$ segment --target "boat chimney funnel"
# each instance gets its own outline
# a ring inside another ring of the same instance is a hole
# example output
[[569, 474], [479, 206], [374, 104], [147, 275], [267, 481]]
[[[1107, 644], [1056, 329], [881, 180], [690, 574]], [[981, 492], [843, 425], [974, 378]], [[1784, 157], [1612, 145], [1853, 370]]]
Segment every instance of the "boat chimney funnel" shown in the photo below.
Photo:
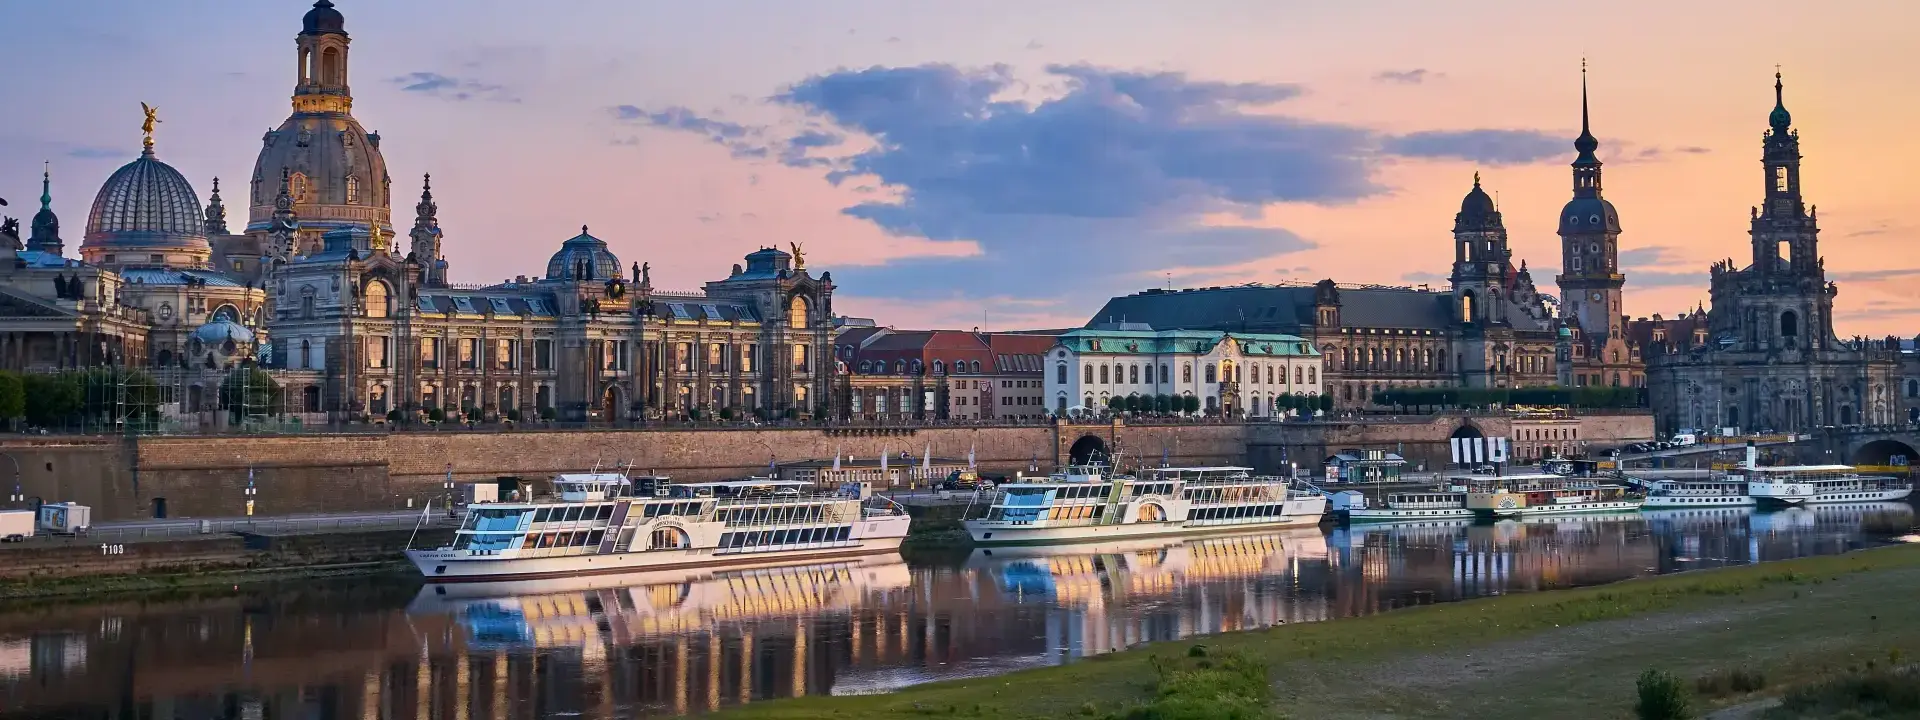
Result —
[[1754, 469], [1757, 465], [1757, 447], [1754, 441], [1750, 440], [1746, 443], [1745, 456], [1745, 467], [1748, 469]]

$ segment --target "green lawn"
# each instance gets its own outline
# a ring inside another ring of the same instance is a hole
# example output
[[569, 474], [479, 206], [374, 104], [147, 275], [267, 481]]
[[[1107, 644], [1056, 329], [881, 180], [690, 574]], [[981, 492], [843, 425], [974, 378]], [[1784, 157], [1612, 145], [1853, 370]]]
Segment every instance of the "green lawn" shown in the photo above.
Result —
[[1668, 670], [1688, 682], [1737, 670], [1765, 677], [1764, 690], [1694, 700], [1700, 709], [1737, 705], [1854, 668], [1920, 654], [1920, 546], [1906, 546], [1636, 580], [1592, 588], [1515, 595], [1414, 608], [1369, 617], [1288, 626], [1159, 644], [1069, 664], [993, 677], [929, 684], [879, 696], [793, 699], [752, 704], [723, 712], [720, 716], [746, 718], [1103, 717], [1154, 698], [1159, 679], [1152, 662], [1185, 655], [1198, 643], [1213, 653], [1234, 652], [1265, 664], [1273, 688], [1272, 716], [1295, 718], [1630, 718], [1636, 677], [1648, 667]]

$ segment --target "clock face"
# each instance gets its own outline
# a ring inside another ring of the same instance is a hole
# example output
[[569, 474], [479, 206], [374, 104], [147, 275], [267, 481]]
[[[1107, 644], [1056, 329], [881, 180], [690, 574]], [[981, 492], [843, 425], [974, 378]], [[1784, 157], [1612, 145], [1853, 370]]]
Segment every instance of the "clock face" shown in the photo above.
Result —
[[1597, 292], [1591, 294], [1590, 299], [1597, 302], [1601, 300], [1601, 295]]
[[158, 313], [159, 320], [170, 320], [173, 315], [173, 309], [169, 303], [163, 303], [159, 306]]

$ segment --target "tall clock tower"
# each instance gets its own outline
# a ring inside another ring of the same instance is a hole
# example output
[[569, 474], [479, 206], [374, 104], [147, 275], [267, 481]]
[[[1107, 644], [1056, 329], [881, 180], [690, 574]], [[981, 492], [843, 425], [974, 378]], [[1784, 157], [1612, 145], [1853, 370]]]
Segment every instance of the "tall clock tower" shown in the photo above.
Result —
[[1624, 278], [1618, 266], [1618, 239], [1621, 229], [1616, 209], [1602, 194], [1602, 164], [1595, 155], [1599, 144], [1590, 131], [1585, 72], [1582, 68], [1582, 133], [1574, 142], [1578, 155], [1572, 164], [1573, 196], [1559, 216], [1558, 233], [1562, 239], [1563, 273], [1556, 279], [1562, 291], [1563, 312], [1581, 330], [1581, 342], [1591, 347], [1603, 340], [1624, 336], [1622, 293]]

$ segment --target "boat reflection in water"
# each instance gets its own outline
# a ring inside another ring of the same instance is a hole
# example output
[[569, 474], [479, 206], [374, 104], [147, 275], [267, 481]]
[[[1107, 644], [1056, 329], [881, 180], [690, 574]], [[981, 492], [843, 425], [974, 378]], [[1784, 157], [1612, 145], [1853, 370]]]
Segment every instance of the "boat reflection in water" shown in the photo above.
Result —
[[417, 720], [463, 718], [610, 720], [694, 713], [771, 698], [884, 691], [919, 683], [1067, 662], [1146, 641], [1189, 639], [1218, 632], [1373, 614], [1399, 607], [1531, 590], [1593, 584], [1674, 571], [1837, 552], [1892, 542], [1913, 532], [1914, 509], [1902, 502], [1820, 505], [1773, 512], [1743, 507], [1680, 508], [1627, 514], [1366, 525], [1322, 531], [1308, 528], [1041, 547], [985, 547], [965, 555], [908, 561], [895, 554], [775, 567], [728, 567], [511, 582], [392, 586], [362, 581], [267, 587], [230, 597], [142, 599], [139, 603], [75, 604], [0, 613], [0, 715], [63, 719], [305, 717]]

